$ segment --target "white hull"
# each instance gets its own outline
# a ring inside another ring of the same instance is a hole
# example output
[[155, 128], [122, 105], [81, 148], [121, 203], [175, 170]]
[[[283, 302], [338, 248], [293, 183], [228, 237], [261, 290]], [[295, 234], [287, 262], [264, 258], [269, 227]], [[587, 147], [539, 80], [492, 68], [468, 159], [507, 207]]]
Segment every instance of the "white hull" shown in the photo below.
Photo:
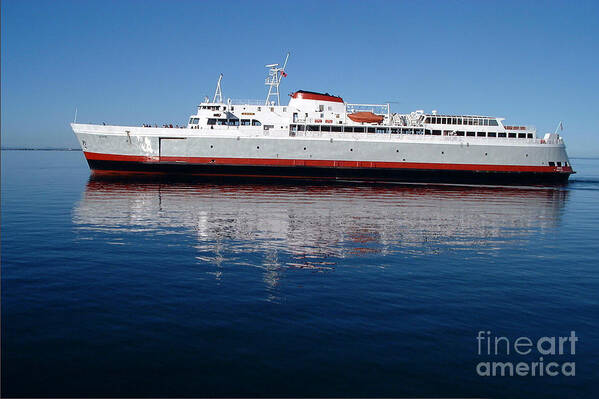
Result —
[[[292, 137], [287, 129], [272, 129], [265, 132], [261, 128], [216, 126], [210, 130], [91, 125], [85, 124], [72, 124], [73, 129], [88, 160], [107, 161], [117, 161], [148, 164], [190, 164], [298, 167], [402, 169], [411, 170], [463, 170], [484, 172], [545, 173], [567, 175], [572, 172], [563, 142], [548, 143], [538, 139], [523, 139], [357, 133], [317, 132], [299, 132]], [[563, 166], [549, 166], [550, 162], [556, 165], [558, 161]], [[124, 164], [119, 170], [127, 169]]]

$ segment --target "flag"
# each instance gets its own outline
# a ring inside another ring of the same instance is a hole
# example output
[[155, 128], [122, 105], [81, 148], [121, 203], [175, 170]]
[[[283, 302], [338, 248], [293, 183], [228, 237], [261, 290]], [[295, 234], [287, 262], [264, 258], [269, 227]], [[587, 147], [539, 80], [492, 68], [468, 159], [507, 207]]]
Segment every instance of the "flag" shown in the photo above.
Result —
[[560, 120], [560, 124], [559, 127], [560, 131], [563, 131], [563, 124]]
[[287, 77], [287, 73], [285, 71], [281, 71], [282, 78], [283, 77]]

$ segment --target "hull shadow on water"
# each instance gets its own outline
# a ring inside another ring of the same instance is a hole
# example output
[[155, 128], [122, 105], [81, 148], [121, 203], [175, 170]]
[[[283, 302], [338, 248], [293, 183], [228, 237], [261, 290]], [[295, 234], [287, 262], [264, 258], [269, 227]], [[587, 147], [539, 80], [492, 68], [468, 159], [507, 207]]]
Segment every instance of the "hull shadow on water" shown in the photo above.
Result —
[[264, 264], [281, 250], [293, 258], [285, 266], [321, 270], [332, 269], [335, 262], [328, 259], [377, 254], [381, 255], [402, 253], [426, 255], [443, 249], [496, 248], [521, 240], [525, 242], [535, 231], [557, 228], [569, 191], [556, 188], [465, 186], [404, 184], [310, 184], [229, 180], [220, 183], [192, 180], [140, 177], [91, 176], [88, 182], [82, 199], [73, 210], [73, 223], [82, 231], [90, 230], [118, 234], [127, 231], [188, 234], [199, 251], [214, 251], [217, 246], [227, 245], [226, 251], [265, 253]]

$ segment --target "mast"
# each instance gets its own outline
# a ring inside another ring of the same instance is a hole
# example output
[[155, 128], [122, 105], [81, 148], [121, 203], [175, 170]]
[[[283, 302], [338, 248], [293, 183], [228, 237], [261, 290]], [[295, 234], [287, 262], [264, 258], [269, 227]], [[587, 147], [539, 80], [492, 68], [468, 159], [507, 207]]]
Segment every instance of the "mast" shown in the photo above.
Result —
[[218, 98], [218, 103], [222, 103], [223, 102], [222, 97], [222, 93], [221, 82], [223, 75], [222, 73], [221, 73], [218, 80], [217, 85], [214, 96], [213, 101], [213, 103], [216, 103]]
[[271, 97], [276, 98], [276, 105], [280, 105], [280, 99], [279, 86], [281, 82], [281, 78], [286, 76], [285, 70], [286, 66], [290, 53], [288, 52], [285, 59], [283, 67], [279, 67], [279, 64], [268, 64], [264, 66], [269, 68], [269, 72], [268, 76], [265, 81], [265, 83], [269, 88], [269, 89], [265, 103], [268, 106], [271, 101]]

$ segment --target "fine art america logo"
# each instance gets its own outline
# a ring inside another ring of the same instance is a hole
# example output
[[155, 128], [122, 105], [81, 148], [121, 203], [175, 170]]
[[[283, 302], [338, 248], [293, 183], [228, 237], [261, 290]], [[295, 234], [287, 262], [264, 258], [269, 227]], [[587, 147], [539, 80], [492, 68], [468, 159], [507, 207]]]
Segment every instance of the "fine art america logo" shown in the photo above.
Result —
[[476, 338], [478, 346], [478, 355], [481, 360], [476, 367], [476, 371], [479, 376], [575, 376], [576, 368], [572, 356], [576, 354], [576, 343], [579, 339], [576, 335], [575, 331], [571, 331], [569, 336], [563, 336], [541, 337], [537, 339], [533, 339], [524, 336], [513, 339], [503, 336], [492, 335], [490, 331], [479, 331]]

